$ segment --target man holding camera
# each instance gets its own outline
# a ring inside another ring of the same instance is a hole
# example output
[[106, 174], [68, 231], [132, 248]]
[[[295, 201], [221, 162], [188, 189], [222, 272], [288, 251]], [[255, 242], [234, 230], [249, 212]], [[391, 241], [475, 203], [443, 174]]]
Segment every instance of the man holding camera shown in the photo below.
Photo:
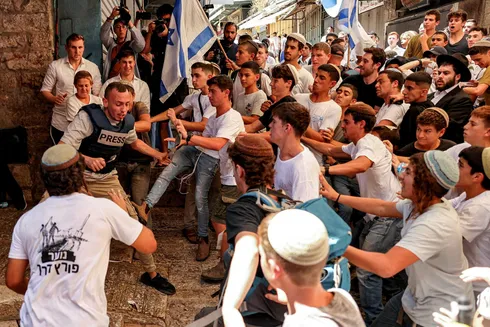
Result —
[[[122, 8], [118, 6], [114, 8], [111, 14], [101, 28], [100, 37], [103, 44], [107, 49], [107, 55], [103, 69], [103, 77], [104, 81], [115, 76], [119, 75], [121, 67], [120, 60], [120, 55], [123, 50], [131, 50], [135, 52], [135, 54], [139, 53], [145, 48], [145, 40], [139, 29], [137, 29], [131, 21], [131, 17], [127, 8]], [[114, 30], [115, 38], [112, 37], [111, 32], [111, 24], [113, 20], [114, 22], [113, 28]], [[131, 40], [127, 41], [127, 36], [128, 28], [131, 34]], [[139, 78], [139, 72], [137, 67], [135, 67], [135, 75]], [[119, 16], [119, 18], [114, 21], [115, 17]]]

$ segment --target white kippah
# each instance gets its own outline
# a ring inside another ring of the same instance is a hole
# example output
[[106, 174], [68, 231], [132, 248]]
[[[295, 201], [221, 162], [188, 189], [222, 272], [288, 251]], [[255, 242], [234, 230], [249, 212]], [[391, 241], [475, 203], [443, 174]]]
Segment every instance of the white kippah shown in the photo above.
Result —
[[271, 246], [280, 257], [287, 261], [297, 265], [306, 266], [314, 265], [326, 260], [329, 252], [328, 235], [327, 231], [322, 221], [313, 214], [303, 210], [295, 209], [290, 209], [282, 211], [273, 217], [270, 222], [268, 228], [268, 236]]
[[78, 161], [79, 157], [79, 153], [73, 146], [66, 144], [58, 144], [47, 149], [44, 153], [42, 157], [41, 163], [43, 168], [47, 171], [53, 171], [65, 169], [69, 167]]
[[286, 65], [290, 70], [293, 76], [293, 77], [295, 84], [299, 84], [299, 74], [297, 69], [291, 64], [286, 64]]

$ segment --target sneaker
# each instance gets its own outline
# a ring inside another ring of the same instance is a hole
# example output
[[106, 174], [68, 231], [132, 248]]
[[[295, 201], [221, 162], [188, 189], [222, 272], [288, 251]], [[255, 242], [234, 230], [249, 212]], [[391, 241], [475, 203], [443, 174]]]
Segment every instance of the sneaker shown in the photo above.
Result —
[[209, 241], [208, 237], [199, 237], [199, 243], [196, 255], [196, 260], [199, 261], [205, 261], [209, 256], [210, 252], [210, 248]]
[[135, 202], [131, 201], [131, 203], [135, 209], [138, 215], [141, 219], [140, 219], [142, 224], [143, 223], [146, 227], [146, 225], [148, 221], [148, 215], [151, 209], [144, 200], [142, 204], [143, 205], [137, 205]]
[[148, 286], [152, 287], [161, 292], [167, 295], [172, 295], [176, 293], [176, 289], [175, 288], [167, 279], [163, 277], [158, 273], [157, 274], [154, 278], [151, 278], [147, 271], [141, 276], [140, 280], [142, 283]]
[[184, 228], [182, 231], [184, 237], [192, 244], [198, 244], [198, 237], [195, 229], [193, 228]]
[[216, 266], [205, 271], [204, 270], [202, 274], [201, 275], [202, 280], [206, 282], [213, 283], [221, 282], [225, 277], [225, 270], [224, 263], [222, 259], [220, 259], [220, 260]]

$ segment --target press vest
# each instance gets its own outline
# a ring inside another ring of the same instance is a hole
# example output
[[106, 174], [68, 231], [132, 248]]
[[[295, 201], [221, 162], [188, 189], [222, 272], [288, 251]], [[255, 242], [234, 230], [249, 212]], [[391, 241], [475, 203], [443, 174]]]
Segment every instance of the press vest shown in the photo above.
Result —
[[115, 167], [116, 160], [121, 151], [129, 132], [134, 128], [135, 121], [133, 116], [128, 113], [123, 121], [114, 126], [110, 122], [103, 109], [100, 105], [95, 104], [91, 104], [80, 108], [83, 110], [89, 115], [93, 128], [93, 133], [82, 141], [79, 151], [84, 155], [96, 158], [104, 158], [106, 162], [106, 166], [101, 170], [96, 172], [103, 174], [111, 172]]

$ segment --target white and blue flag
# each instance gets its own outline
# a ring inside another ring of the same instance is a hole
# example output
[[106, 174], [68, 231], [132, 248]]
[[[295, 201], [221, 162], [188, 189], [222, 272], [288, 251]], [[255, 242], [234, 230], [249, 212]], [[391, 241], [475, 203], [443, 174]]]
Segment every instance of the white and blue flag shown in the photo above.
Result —
[[179, 86], [183, 79], [189, 76], [190, 68], [194, 62], [203, 61], [203, 56], [211, 47], [217, 38], [216, 34], [198, 0], [176, 0], [170, 23], [168, 27], [168, 33], [164, 64], [161, 77], [160, 92], [160, 101], [163, 103], [175, 90]]
[[349, 45], [351, 49], [354, 49], [354, 53], [359, 56], [363, 56], [363, 49], [370, 46], [374, 46], [374, 43], [361, 25], [358, 20], [358, 0], [343, 0], [338, 17], [337, 27], [341, 30], [345, 32], [349, 35]]

